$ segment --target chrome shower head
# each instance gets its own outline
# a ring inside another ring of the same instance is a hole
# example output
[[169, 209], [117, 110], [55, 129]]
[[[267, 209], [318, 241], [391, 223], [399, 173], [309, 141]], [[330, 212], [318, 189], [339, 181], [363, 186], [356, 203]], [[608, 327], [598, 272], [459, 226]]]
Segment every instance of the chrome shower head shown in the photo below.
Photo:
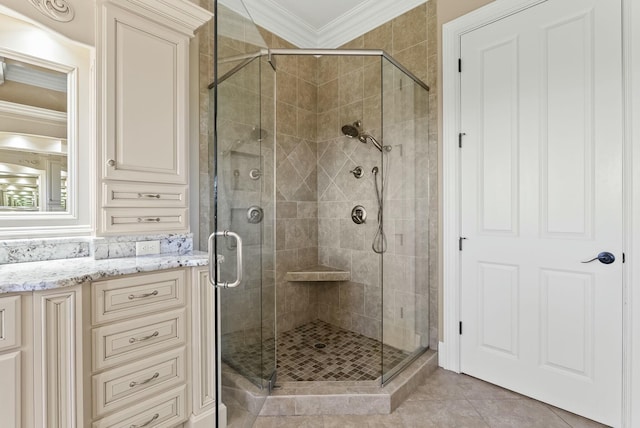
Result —
[[360, 133], [359, 128], [361, 124], [358, 120], [352, 124], [348, 125], [344, 125], [342, 128], [342, 131], [344, 135], [350, 138], [360, 138]]
[[357, 121], [350, 125], [345, 125], [341, 128], [344, 135], [350, 138], [357, 138], [361, 142], [366, 144], [369, 140], [379, 151], [383, 152], [383, 148], [387, 152], [391, 150], [390, 146], [383, 146], [372, 136], [370, 134], [362, 133], [360, 131], [361, 121]]

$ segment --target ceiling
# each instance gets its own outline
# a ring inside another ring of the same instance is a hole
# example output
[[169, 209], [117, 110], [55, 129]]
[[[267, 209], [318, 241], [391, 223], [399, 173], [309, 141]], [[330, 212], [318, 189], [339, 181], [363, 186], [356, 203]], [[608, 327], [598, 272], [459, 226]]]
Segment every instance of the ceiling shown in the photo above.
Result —
[[[299, 47], [304, 48], [336, 48], [423, 3], [428, 0], [269, 0], [244, 0], [246, 8], [255, 22], [259, 25]], [[237, 4], [239, 0], [219, 0], [224, 4], [235, 10], [233, 3]]]

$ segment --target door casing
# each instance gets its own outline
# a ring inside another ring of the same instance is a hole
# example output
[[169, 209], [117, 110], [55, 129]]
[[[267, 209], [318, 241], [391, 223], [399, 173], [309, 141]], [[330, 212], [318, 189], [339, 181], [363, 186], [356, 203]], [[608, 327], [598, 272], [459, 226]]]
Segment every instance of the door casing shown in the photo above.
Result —
[[[458, 242], [461, 232], [461, 172], [458, 134], [463, 131], [460, 124], [461, 112], [461, 93], [458, 60], [460, 56], [460, 37], [464, 34], [508, 16], [548, 0], [497, 0], [485, 6], [444, 25], [442, 30], [443, 76], [443, 162], [442, 166], [443, 198], [442, 230], [443, 238], [443, 335], [444, 341], [439, 343], [439, 365], [448, 370], [460, 373], [460, 348], [459, 322], [461, 318], [461, 263]], [[623, 157], [623, 236], [632, 236], [633, 215], [637, 213], [633, 209], [633, 161], [631, 156], [633, 123], [631, 91], [632, 83], [632, 29], [633, 13], [640, 19], [640, 8], [633, 9], [632, 0], [622, 0], [623, 73], [621, 77], [625, 96], [624, 104]], [[633, 411], [632, 391], [640, 389], [640, 385], [634, 385], [631, 374], [633, 365], [631, 343], [640, 343], [640, 328], [633, 329], [631, 283], [633, 257], [629, 257], [623, 268], [623, 374], [622, 415], [623, 427], [633, 427], [632, 421], [640, 422], [640, 411]], [[624, 253], [629, 255], [633, 237], [622, 243]], [[635, 191], [640, 198], [640, 188]]]

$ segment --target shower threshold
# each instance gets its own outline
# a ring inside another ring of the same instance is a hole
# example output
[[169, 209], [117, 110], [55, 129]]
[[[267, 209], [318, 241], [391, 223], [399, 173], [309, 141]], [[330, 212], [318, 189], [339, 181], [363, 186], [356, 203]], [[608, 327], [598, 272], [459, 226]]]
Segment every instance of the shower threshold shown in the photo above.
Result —
[[437, 351], [427, 350], [381, 388], [381, 379], [366, 381], [279, 381], [266, 401], [260, 414], [262, 416], [332, 415], [359, 415], [388, 414], [392, 412], [428, 377], [437, 369]]

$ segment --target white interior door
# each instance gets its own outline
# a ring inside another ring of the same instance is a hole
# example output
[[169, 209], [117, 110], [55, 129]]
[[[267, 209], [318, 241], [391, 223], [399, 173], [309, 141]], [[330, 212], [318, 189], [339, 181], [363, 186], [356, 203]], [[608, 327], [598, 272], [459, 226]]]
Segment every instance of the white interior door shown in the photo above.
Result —
[[[622, 165], [621, 0], [550, 0], [461, 36], [461, 124], [464, 135], [461, 156], [463, 249], [461, 253], [462, 301], [461, 371], [612, 426], [621, 425], [622, 299]], [[606, 251], [615, 255], [614, 263], [580, 263]]]

